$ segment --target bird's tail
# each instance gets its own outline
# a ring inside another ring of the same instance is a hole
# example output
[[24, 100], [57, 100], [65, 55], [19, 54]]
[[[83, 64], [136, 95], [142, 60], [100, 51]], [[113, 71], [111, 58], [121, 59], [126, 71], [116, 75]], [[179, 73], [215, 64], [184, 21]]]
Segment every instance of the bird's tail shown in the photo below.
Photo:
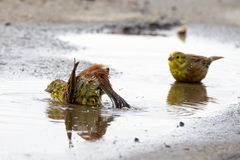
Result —
[[212, 62], [219, 59], [224, 58], [220, 56], [212, 56], [210, 57], [209, 58], [211, 62]]
[[108, 95], [112, 102], [114, 106], [114, 107], [118, 108], [122, 108], [125, 107], [130, 108], [130, 105], [119, 95], [113, 90], [109, 82], [110, 81], [107, 81], [101, 77], [99, 77], [100, 85], [100, 86], [107, 95]]

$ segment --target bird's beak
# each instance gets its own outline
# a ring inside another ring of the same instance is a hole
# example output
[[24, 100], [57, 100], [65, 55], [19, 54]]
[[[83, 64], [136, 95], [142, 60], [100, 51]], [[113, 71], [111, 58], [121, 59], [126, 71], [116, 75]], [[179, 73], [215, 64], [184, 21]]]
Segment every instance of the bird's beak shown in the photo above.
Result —
[[173, 57], [171, 56], [169, 56], [168, 61], [172, 61], [173, 59]]
[[48, 88], [47, 88], [43, 91], [49, 92], [50, 94], [51, 90]]

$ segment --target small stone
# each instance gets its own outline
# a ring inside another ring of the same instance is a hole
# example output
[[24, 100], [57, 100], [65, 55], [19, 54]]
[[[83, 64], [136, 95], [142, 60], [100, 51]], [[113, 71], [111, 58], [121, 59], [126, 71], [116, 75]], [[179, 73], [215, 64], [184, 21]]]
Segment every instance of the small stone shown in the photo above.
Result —
[[164, 146], [167, 148], [171, 148], [171, 146], [165, 143], [164, 142]]
[[6, 21], [5, 26], [11, 26], [11, 22], [7, 22]]
[[139, 143], [140, 142], [139, 138], [135, 137], [134, 140], [135, 142]]
[[179, 126], [182, 127], [185, 125], [183, 122], [179, 122]]

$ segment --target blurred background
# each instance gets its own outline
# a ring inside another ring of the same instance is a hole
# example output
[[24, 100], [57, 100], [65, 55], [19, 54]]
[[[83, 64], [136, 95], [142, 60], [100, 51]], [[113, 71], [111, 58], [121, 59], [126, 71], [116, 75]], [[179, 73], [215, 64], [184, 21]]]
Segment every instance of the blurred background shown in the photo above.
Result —
[[183, 21], [187, 23], [200, 23], [204, 22], [208, 23], [223, 24], [240, 25], [240, 0], [200, 0], [202, 1], [194, 0], [122, 0], [67, 0], [69, 1], [61, 0], [56, 0], [52, 1], [48, 0], [16, 0], [12, 1], [6, 0], [0, 0], [0, 21], [5, 22], [52, 22], [50, 23], [59, 22], [71, 23], [80, 22], [103, 22], [107, 21], [109, 22], [127, 20], [136, 20], [145, 21], [158, 19], [160, 17], [164, 17], [170, 19]]

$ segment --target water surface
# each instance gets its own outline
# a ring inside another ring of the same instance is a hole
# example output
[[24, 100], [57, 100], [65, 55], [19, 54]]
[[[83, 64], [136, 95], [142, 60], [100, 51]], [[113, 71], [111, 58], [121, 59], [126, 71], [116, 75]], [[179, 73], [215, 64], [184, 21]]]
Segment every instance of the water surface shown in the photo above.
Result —
[[[75, 48], [66, 54], [55, 52], [51, 55], [51, 50], [44, 50], [25, 47], [21, 52], [27, 56], [18, 57], [18, 52], [13, 52], [11, 56], [17, 58], [5, 63], [4, 58], [0, 64], [1, 79], [0, 88], [0, 125], [1, 129], [0, 140], [3, 145], [0, 146], [0, 154], [2, 159], [80, 159], [110, 159], [116, 159], [139, 152], [150, 152], [153, 146], [162, 145], [166, 143], [173, 144], [178, 142], [178, 138], [172, 138], [179, 129], [179, 122], [182, 121], [187, 125], [191, 126], [196, 119], [220, 115], [228, 110], [229, 105], [235, 103], [239, 96], [240, 75], [239, 50], [235, 45], [235, 40], [223, 42], [221, 36], [226, 35], [216, 28], [216, 35], [207, 29], [196, 26], [191, 26], [184, 42], [176, 35], [174, 30], [167, 32], [167, 37], [155, 36], [133, 36], [98, 34], [76, 34], [69, 32], [65, 34], [55, 34], [54, 39], [62, 41]], [[67, 79], [67, 70], [70, 74], [73, 57], [81, 61], [80, 70], [92, 63], [101, 63], [111, 68], [111, 81], [114, 89], [134, 107], [129, 110], [112, 109], [110, 101], [105, 95], [102, 108], [87, 108], [83, 106], [65, 106], [51, 102], [50, 97], [44, 90], [50, 81], [55, 78]], [[199, 84], [188, 84], [176, 83], [170, 74], [167, 61], [169, 54], [173, 49], [189, 53], [200, 54], [205, 56], [222, 55], [224, 59], [213, 62], [205, 79]], [[6, 54], [4, 48], [0, 54]]]

